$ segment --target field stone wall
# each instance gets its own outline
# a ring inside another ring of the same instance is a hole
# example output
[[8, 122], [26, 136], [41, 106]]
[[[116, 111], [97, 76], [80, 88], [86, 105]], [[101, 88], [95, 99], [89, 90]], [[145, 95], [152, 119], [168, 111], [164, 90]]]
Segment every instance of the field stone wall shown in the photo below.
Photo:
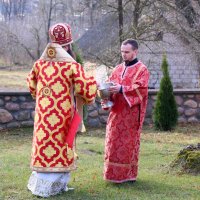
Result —
[[[0, 130], [10, 128], [29, 127], [33, 126], [34, 115], [35, 103], [31, 96], [28, 92], [0, 92]], [[174, 93], [178, 107], [179, 117], [178, 119], [179, 123], [200, 123], [200, 89], [187, 90], [181, 89], [175, 89]], [[90, 127], [105, 127], [109, 112], [102, 109], [99, 101], [97, 100], [94, 104], [87, 106], [87, 125]], [[145, 120], [145, 124], [152, 124], [152, 110], [153, 110], [156, 98], [157, 90], [149, 90], [149, 98]]]
[[30, 94], [27, 92], [1, 92], [0, 95], [0, 129], [22, 127], [26, 127], [33, 126], [35, 103], [32, 98]]

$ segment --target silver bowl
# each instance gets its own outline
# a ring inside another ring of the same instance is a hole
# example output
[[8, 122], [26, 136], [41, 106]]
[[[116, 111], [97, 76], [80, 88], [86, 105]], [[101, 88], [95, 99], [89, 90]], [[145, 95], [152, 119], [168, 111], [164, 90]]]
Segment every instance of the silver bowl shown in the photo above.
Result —
[[100, 83], [98, 87], [99, 95], [102, 99], [109, 98], [110, 96], [110, 94], [109, 89], [111, 85], [112, 87], [113, 83], [109, 82], [104, 82], [106, 83]]
[[110, 96], [110, 94], [109, 89], [111, 85], [112, 87], [113, 83], [111, 82], [107, 82], [103, 83], [100, 83], [98, 86], [98, 94], [100, 97], [100, 98], [104, 100], [105, 98], [106, 102], [102, 107], [103, 108], [108, 108], [113, 106], [113, 102], [109, 100]]

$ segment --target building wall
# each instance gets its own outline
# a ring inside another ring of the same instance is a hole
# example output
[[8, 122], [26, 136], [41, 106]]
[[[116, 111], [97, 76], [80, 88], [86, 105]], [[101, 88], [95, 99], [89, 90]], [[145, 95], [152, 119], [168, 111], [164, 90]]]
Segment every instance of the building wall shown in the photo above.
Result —
[[200, 72], [200, 65], [197, 60], [197, 58], [183, 41], [178, 37], [171, 34], [165, 34], [163, 40], [159, 42], [149, 43], [147, 48], [147, 46], [140, 45], [138, 56], [142, 61], [147, 66], [151, 74], [150, 79], [149, 87], [159, 88], [160, 78], [161, 80], [162, 74], [161, 67], [163, 54], [166, 54], [169, 67], [169, 71], [172, 82], [174, 88], [200, 88], [200, 82], [199, 84], [200, 78], [199, 74]]

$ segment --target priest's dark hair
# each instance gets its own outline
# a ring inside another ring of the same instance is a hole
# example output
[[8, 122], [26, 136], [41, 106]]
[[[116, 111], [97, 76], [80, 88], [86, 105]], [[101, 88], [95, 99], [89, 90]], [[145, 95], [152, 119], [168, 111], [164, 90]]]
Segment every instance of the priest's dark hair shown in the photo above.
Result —
[[130, 44], [132, 46], [133, 50], [139, 49], [138, 48], [138, 42], [136, 40], [132, 39], [127, 39], [121, 43], [123, 44], [121, 45], [125, 45]]

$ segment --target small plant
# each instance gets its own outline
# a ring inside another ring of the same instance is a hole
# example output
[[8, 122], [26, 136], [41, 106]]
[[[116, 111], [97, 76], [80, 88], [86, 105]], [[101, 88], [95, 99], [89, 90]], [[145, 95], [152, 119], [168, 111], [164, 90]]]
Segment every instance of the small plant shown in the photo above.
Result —
[[173, 129], [176, 126], [178, 118], [178, 114], [177, 107], [175, 99], [173, 92], [173, 88], [169, 74], [168, 68], [168, 64], [167, 59], [165, 54], [163, 57], [162, 66], [163, 78], [161, 79], [159, 93], [158, 91], [156, 102], [154, 111], [153, 115], [154, 121], [154, 125], [156, 129], [164, 131], [169, 131]]

